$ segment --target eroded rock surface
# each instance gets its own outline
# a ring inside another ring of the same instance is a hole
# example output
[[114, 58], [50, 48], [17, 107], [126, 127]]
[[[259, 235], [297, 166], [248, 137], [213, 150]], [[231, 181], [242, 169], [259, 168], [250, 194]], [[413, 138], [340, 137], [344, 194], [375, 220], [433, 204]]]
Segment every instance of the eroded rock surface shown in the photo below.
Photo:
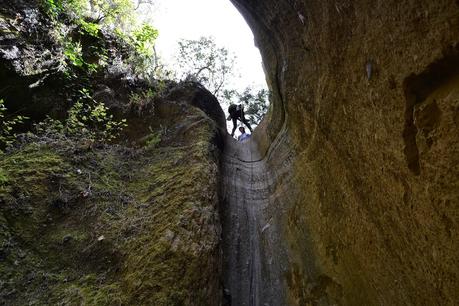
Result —
[[271, 173], [288, 172], [288, 176], [274, 177], [271, 189], [275, 198], [264, 213], [272, 215], [279, 228], [279, 233], [287, 248], [283, 281], [286, 286], [286, 305], [455, 305], [459, 299], [458, 243], [459, 169], [458, 79], [459, 71], [459, 6], [457, 1], [282, 1], [232, 0], [254, 30], [257, 44], [261, 50], [270, 85], [274, 92], [274, 109], [255, 135], [267, 168]]
[[[226, 141], [222, 177], [219, 171], [223, 114], [212, 96], [195, 84], [164, 84], [163, 99], [126, 108], [129, 94], [139, 94], [147, 85], [136, 83], [127, 72], [113, 73], [110, 69], [92, 77], [82, 73], [75, 78], [94, 89], [94, 97], [105, 102], [116, 115], [127, 117], [129, 125], [119, 145], [96, 145], [85, 140], [23, 137], [12, 150], [0, 157], [0, 303], [10, 305], [39, 304], [219, 305], [222, 292], [220, 261], [220, 223], [218, 213], [218, 182], [222, 178], [221, 210], [223, 218], [224, 284], [234, 305], [456, 305], [458, 300], [459, 114], [459, 6], [457, 1], [382, 1], [232, 0], [251, 25], [263, 56], [269, 84], [273, 92], [274, 106], [247, 146]], [[9, 109], [40, 119], [48, 114], [64, 116], [77, 89], [69, 87], [59, 67], [62, 50], [34, 10], [29, 10], [36, 2], [17, 1], [1, 8], [2, 46], [0, 76], [4, 85], [2, 94]]]
[[221, 205], [223, 230], [222, 234], [223, 240], [224, 268], [223, 274], [226, 299], [232, 302], [227, 305], [255, 305], [283, 305], [285, 301], [285, 288], [283, 280], [283, 272], [286, 268], [287, 263], [284, 259], [286, 247], [279, 234], [280, 230], [272, 212], [282, 214], [281, 206], [274, 207], [273, 202], [275, 191], [274, 183], [282, 174], [270, 172], [264, 160], [259, 158], [256, 143], [251, 140], [244, 143], [238, 143], [228, 136], [225, 143], [225, 151], [223, 155]]
[[161, 122], [164, 133], [153, 134], [155, 142], [129, 148], [123, 145], [99, 145], [84, 140], [39, 138], [25, 139], [24, 143], [0, 156], [0, 293], [0, 305], [43, 304], [132, 305], [219, 305], [221, 293], [220, 275], [221, 268], [220, 241], [221, 229], [218, 212], [218, 202], [220, 150], [219, 146], [220, 128], [205, 112], [191, 105], [194, 95], [187, 97], [182, 90], [181, 100], [170, 100], [157, 103], [156, 114], [149, 120]]
[[[107, 59], [111, 63], [93, 71], [70, 65], [63, 56], [63, 42], [55, 37], [56, 31], [65, 29], [77, 36], [82, 34], [71, 20], [61, 24], [51, 20], [41, 12], [36, 1], [12, 1], [0, 7], [0, 72], [1, 88], [0, 99], [4, 100], [9, 113], [29, 116], [29, 126], [22, 127], [30, 133], [21, 134], [14, 146], [0, 152], [0, 305], [219, 305], [222, 296], [219, 203], [220, 161], [225, 117], [215, 97], [199, 84], [154, 80], [148, 82], [134, 77], [127, 71], [113, 72], [119, 57], [129, 55], [131, 48], [111, 40], [109, 33], [81, 37], [82, 50], [91, 50], [98, 44], [109, 50]], [[79, 129], [81, 133], [74, 135], [41, 120], [46, 116], [64, 120], [69, 109], [77, 101], [106, 103], [107, 116], [126, 119], [128, 125], [116, 141], [99, 140], [84, 133], [93, 126], [83, 124]], [[33, 123], [43, 122], [42, 128], [32, 129]], [[90, 100], [82, 100], [81, 93], [90, 94]], [[82, 54], [89, 61], [91, 52]]]

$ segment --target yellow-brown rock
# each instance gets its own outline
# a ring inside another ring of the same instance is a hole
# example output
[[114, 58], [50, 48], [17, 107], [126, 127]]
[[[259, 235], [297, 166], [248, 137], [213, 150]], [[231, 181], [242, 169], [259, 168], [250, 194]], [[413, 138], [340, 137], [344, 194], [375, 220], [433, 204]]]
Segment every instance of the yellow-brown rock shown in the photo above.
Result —
[[268, 210], [282, 226], [280, 233], [287, 245], [287, 256], [282, 259], [287, 267], [284, 281], [287, 288], [286, 298], [288, 305], [455, 305], [459, 300], [459, 236], [459, 21], [459, 3], [455, 1], [390, 1], [232, 0], [252, 28], [263, 57], [269, 83], [274, 92], [274, 108], [255, 136], [272, 172], [288, 169], [289, 174], [277, 178]]

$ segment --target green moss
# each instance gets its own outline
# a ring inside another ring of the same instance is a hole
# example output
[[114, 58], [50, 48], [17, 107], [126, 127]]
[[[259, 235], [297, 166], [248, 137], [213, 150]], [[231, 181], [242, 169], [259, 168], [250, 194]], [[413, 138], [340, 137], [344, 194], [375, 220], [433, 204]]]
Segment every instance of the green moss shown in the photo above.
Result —
[[[1, 196], [7, 204], [0, 207], [0, 222], [8, 225], [0, 237], [2, 246], [8, 240], [13, 244], [7, 252], [6, 261], [0, 261], [0, 272], [10, 276], [11, 287], [21, 292], [11, 298], [11, 305], [35, 303], [102, 305], [205, 305], [209, 303], [207, 288], [209, 280], [218, 268], [215, 258], [218, 253], [218, 236], [207, 226], [215, 222], [207, 211], [213, 211], [212, 192], [216, 191], [215, 179], [217, 166], [210, 153], [209, 139], [212, 135], [212, 126], [205, 122], [194, 126], [193, 140], [181, 147], [161, 147], [135, 150], [114, 146], [90, 148], [79, 143], [63, 142], [52, 146], [31, 145], [0, 157], [0, 177], [4, 177]], [[30, 271], [46, 277], [27, 282]], [[25, 257], [20, 256], [23, 249], [27, 253]]]
[[146, 139], [145, 144], [146, 147], [155, 148], [161, 141], [161, 133], [157, 132], [153, 132], [149, 134]]
[[4, 169], [0, 168], [0, 188], [6, 185], [8, 182], [7, 172]]
[[2, 185], [4, 192], [10, 190], [14, 186], [17, 188], [22, 188], [29, 193], [46, 196], [47, 188], [41, 182], [50, 175], [54, 173], [61, 173], [65, 171], [66, 165], [64, 165], [63, 160], [59, 155], [53, 152], [48, 148], [31, 145], [16, 154], [5, 154], [0, 157], [0, 164], [1, 174], [0, 176], [4, 178]]
[[126, 304], [121, 293], [122, 292], [117, 284], [113, 284], [102, 286], [99, 284], [104, 281], [103, 277], [101, 275], [93, 274], [88, 274], [80, 279], [79, 281], [68, 284], [63, 284], [57, 287], [54, 296], [54, 302], [61, 304], [70, 305], [124, 305]]

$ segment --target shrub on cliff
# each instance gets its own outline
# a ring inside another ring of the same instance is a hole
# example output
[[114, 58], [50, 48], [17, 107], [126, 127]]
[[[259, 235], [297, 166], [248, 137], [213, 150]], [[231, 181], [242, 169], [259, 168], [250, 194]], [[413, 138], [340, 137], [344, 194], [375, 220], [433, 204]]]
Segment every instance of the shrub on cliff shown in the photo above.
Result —
[[[58, 40], [63, 47], [67, 64], [71, 67], [82, 69], [90, 73], [98, 72], [109, 64], [114, 65], [122, 65], [124, 69], [129, 71], [139, 77], [146, 79], [151, 78], [157, 65], [157, 60], [154, 45], [159, 32], [149, 24], [138, 22], [134, 12], [135, 8], [132, 0], [113, 0], [109, 1], [101, 0], [71, 0], [67, 1], [59, 0], [41, 0], [41, 7], [44, 13], [54, 22]], [[112, 41], [112, 46], [107, 45], [108, 41]]]
[[7, 110], [4, 104], [3, 100], [0, 100], [0, 152], [15, 141], [16, 135], [13, 129], [16, 125], [22, 124], [27, 117], [22, 116], [18, 115], [14, 116], [6, 117], [6, 112]]
[[67, 118], [63, 122], [49, 117], [35, 126], [37, 133], [43, 135], [62, 135], [68, 137], [84, 138], [92, 141], [109, 142], [115, 140], [127, 125], [126, 119], [115, 120], [112, 114], [109, 114], [109, 110], [104, 104], [93, 99], [88, 90], [81, 90], [81, 98], [69, 109]]

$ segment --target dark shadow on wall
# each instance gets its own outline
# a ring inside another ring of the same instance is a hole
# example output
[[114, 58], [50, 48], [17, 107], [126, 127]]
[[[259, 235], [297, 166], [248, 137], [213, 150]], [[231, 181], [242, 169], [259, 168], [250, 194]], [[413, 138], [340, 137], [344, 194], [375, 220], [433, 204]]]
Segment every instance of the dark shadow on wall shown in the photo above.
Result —
[[411, 75], [405, 79], [403, 86], [406, 100], [405, 115], [405, 122], [403, 134], [404, 144], [404, 152], [408, 168], [414, 175], [420, 175], [421, 171], [419, 156], [419, 149], [416, 140], [416, 136], [419, 132], [426, 135], [438, 124], [441, 117], [441, 112], [435, 100], [431, 101], [427, 104], [426, 101], [431, 94], [455, 77], [459, 75], [459, 46], [455, 46], [445, 51], [443, 58], [431, 64], [419, 75]]

